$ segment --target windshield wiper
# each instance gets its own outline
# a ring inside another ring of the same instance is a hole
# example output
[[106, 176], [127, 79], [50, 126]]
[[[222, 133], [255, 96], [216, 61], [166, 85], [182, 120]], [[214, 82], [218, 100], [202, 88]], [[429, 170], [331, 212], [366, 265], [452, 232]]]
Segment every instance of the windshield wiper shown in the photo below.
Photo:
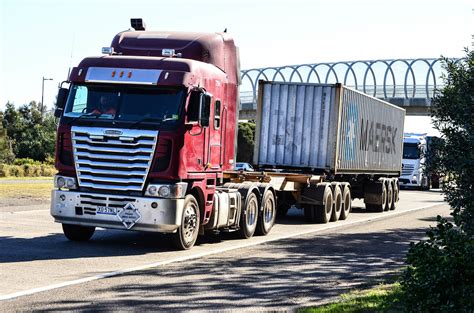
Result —
[[132, 124], [131, 123], [130, 128], [132, 128], [139, 125], [140, 124], [144, 122], [157, 122], [159, 126], [159, 124], [164, 120], [159, 118], [148, 116], [136, 121]]
[[91, 117], [98, 118], [104, 114], [102, 113], [96, 113], [91, 112], [87, 113], [84, 113], [76, 117], [75, 117], [68, 122], [66, 123], [69, 125], [73, 123], [75, 121], [82, 118], [87, 117]]

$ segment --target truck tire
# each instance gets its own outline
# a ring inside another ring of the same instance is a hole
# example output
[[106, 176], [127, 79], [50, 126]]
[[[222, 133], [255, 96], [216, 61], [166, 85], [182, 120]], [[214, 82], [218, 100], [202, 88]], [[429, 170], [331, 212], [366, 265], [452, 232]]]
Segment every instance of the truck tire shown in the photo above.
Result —
[[399, 188], [398, 183], [396, 179], [394, 179], [392, 180], [393, 192], [393, 197], [392, 204], [390, 208], [390, 210], [395, 210], [399, 199]]
[[333, 195], [332, 190], [329, 185], [328, 185], [325, 190], [323, 198], [323, 205], [315, 205], [314, 208], [314, 215], [317, 223], [328, 223], [330, 220], [332, 215], [333, 207]]
[[291, 192], [278, 192], [278, 195], [276, 200], [277, 204], [277, 213], [276, 217], [278, 218], [282, 218], [286, 216], [290, 208], [295, 202], [295, 200]]
[[305, 219], [307, 223], [314, 223], [316, 222], [315, 215], [315, 206], [310, 204], [304, 204], [303, 207]]
[[257, 196], [253, 192], [248, 195], [245, 205], [245, 210], [241, 213], [240, 220], [240, 225], [239, 234], [242, 239], [246, 239], [252, 237], [254, 234], [256, 229], [258, 216], [258, 209], [259, 209]]
[[189, 249], [193, 247], [197, 239], [199, 231], [200, 221], [200, 212], [199, 205], [195, 197], [189, 194], [185, 197], [184, 206], [181, 219], [181, 224], [177, 229], [176, 233], [171, 234], [173, 244], [177, 249], [181, 250], [185, 250]]
[[95, 229], [95, 227], [84, 226], [68, 224], [62, 224], [63, 233], [69, 240], [74, 241], [87, 241], [93, 236]]
[[338, 185], [334, 185], [333, 194], [333, 203], [334, 201], [332, 213], [330, 219], [331, 222], [335, 222], [339, 220], [341, 214], [343, 203], [341, 187]]
[[276, 203], [274, 194], [271, 190], [267, 190], [263, 195], [263, 199], [261, 204], [262, 208], [259, 215], [257, 224], [256, 233], [259, 235], [267, 235], [270, 231], [274, 225], [276, 217]]
[[389, 180], [387, 182], [387, 189], [386, 204], [384, 209], [385, 211], [389, 211], [392, 205], [393, 197], [393, 187], [392, 182], [393, 181]]
[[372, 204], [366, 203], [365, 205], [367, 210], [373, 212], [383, 212], [385, 208], [387, 200], [387, 191], [386, 184], [384, 183], [382, 183], [382, 187], [381, 194], [380, 193], [382, 203], [380, 204]]
[[341, 220], [346, 220], [351, 210], [351, 194], [350, 187], [347, 185], [346, 185], [343, 190], [342, 201], [342, 207], [341, 214], [339, 218]]

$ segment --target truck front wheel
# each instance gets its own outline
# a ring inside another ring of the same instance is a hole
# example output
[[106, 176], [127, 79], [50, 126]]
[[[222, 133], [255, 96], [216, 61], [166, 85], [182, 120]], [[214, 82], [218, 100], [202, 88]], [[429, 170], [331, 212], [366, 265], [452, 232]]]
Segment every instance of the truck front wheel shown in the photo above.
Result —
[[63, 232], [66, 237], [70, 240], [73, 241], [87, 241], [91, 238], [94, 233], [95, 229], [95, 227], [82, 226], [78, 225], [66, 224], [62, 224]]
[[172, 234], [172, 240], [175, 247], [180, 250], [185, 250], [189, 249], [194, 246], [198, 236], [199, 231], [200, 219], [200, 213], [199, 206], [197, 201], [193, 195], [187, 195], [184, 202], [184, 206], [182, 214], [181, 223], [176, 232]]

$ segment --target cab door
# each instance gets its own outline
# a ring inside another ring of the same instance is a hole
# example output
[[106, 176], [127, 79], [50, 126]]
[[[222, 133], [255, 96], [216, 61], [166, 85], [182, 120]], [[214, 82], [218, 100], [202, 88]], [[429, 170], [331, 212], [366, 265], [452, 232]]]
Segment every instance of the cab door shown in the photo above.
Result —
[[209, 156], [208, 169], [213, 170], [220, 170], [223, 162], [222, 157], [222, 110], [223, 106], [220, 98], [214, 98], [210, 118], [212, 121], [209, 128]]

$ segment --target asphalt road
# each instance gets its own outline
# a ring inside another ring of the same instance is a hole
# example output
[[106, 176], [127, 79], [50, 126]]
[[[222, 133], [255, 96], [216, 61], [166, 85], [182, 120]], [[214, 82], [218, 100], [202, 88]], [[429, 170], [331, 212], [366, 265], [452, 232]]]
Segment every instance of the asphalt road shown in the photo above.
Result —
[[0, 209], [0, 311], [33, 310], [136, 310], [289, 309], [327, 301], [350, 289], [376, 283], [401, 266], [410, 241], [415, 241], [423, 237], [428, 226], [435, 225], [436, 215], [448, 216], [450, 211], [439, 192], [401, 191], [399, 207], [395, 211], [380, 213], [368, 213], [361, 209], [362, 202], [354, 201], [355, 208], [347, 220], [326, 224], [305, 224], [299, 210], [291, 210], [291, 216], [279, 221], [268, 236], [242, 240], [236, 239], [230, 234], [202, 238], [191, 251], [173, 251], [166, 236], [135, 232], [98, 230], [89, 243], [68, 242], [62, 235], [60, 225], [53, 223], [46, 206], [35, 206], [33, 211], [21, 207], [10, 207]]

